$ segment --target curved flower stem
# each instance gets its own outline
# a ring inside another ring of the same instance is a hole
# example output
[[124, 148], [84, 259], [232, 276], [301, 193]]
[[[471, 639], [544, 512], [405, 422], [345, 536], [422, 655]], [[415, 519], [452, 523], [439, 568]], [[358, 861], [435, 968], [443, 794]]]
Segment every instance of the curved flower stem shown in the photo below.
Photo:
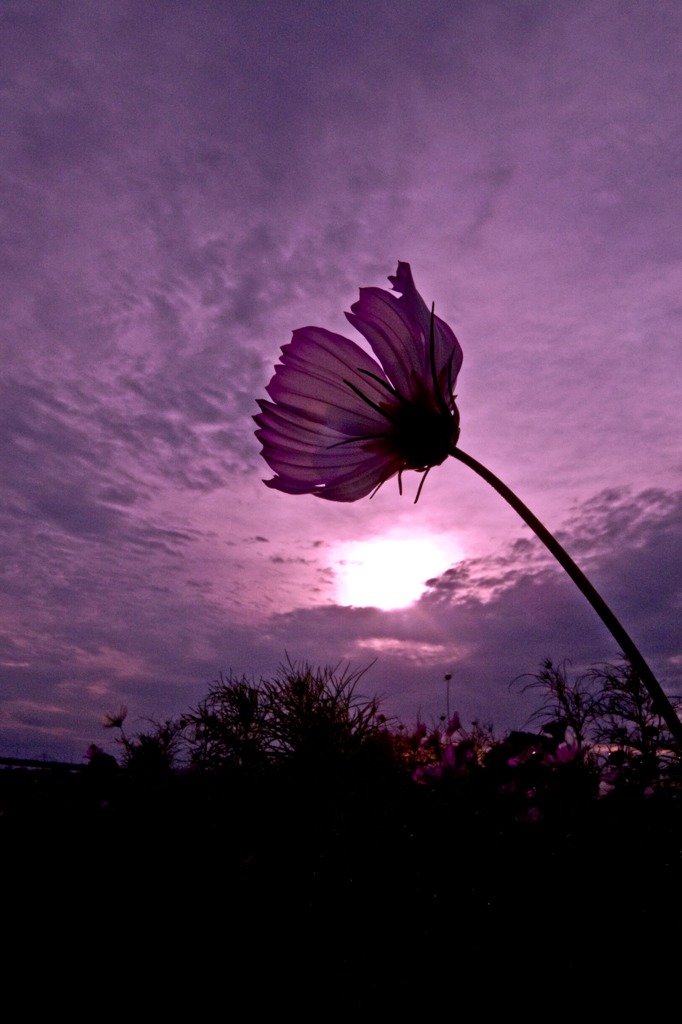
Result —
[[472, 469], [495, 489], [521, 517], [563, 567], [603, 621], [638, 674], [649, 692], [655, 708], [665, 721], [675, 739], [682, 745], [682, 723], [647, 663], [625, 629], [589, 581], [561, 545], [518, 497], [503, 482], [476, 460], [455, 446], [449, 454]]

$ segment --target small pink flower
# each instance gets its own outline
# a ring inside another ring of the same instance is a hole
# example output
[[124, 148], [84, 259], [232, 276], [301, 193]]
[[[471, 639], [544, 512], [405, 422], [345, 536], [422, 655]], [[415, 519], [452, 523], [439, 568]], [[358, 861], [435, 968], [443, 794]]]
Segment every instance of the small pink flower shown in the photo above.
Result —
[[457, 765], [457, 754], [456, 745], [453, 743], [449, 743], [443, 748], [442, 761], [443, 766], [449, 768], [455, 768]]
[[455, 732], [461, 729], [461, 720], [459, 712], [455, 712], [450, 719], [446, 727], [446, 735], [451, 736]]
[[462, 361], [462, 350], [452, 330], [429, 310], [415, 287], [409, 263], [399, 262], [396, 275], [389, 278], [398, 297], [380, 288], [363, 288], [347, 318], [369, 342], [378, 362], [347, 338], [316, 326], [294, 330], [291, 342], [282, 347], [280, 361], [266, 390], [273, 401], [259, 400], [261, 413], [255, 416], [263, 457], [275, 474], [265, 485], [290, 494], [310, 494], [330, 500], [350, 502], [374, 493], [386, 481], [397, 474], [402, 492], [402, 473], [407, 469], [424, 473], [417, 496], [430, 467], [441, 464], [452, 451], [459, 437], [459, 418], [453, 390]]
[[567, 764], [572, 762], [581, 757], [583, 753], [583, 749], [577, 741], [571, 740], [567, 740], [558, 745], [554, 754], [548, 755], [546, 760], [552, 764]]
[[430, 781], [435, 781], [441, 778], [443, 771], [442, 765], [437, 764], [430, 764], [417, 768], [414, 772], [412, 776], [414, 782], [421, 784], [426, 784]]

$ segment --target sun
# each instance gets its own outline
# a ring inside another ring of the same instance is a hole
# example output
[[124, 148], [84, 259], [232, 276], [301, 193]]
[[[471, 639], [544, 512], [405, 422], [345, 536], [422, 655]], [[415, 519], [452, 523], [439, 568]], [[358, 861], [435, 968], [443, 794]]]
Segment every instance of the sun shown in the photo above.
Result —
[[432, 535], [409, 537], [386, 535], [367, 540], [342, 544], [335, 552], [334, 568], [337, 583], [336, 600], [340, 605], [360, 607], [374, 607], [384, 610], [392, 610], [406, 607], [415, 602], [426, 589], [426, 581], [445, 570], [462, 556], [462, 552], [451, 539]]

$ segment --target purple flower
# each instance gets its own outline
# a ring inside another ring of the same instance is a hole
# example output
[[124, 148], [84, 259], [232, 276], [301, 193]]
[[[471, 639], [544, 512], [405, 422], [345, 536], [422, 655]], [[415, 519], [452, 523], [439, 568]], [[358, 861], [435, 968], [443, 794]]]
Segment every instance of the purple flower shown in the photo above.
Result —
[[259, 400], [261, 413], [255, 416], [264, 459], [276, 475], [265, 485], [292, 494], [312, 494], [329, 500], [351, 502], [375, 492], [386, 481], [397, 474], [402, 494], [402, 474], [406, 469], [422, 472], [417, 499], [429, 468], [441, 464], [452, 451], [459, 437], [459, 417], [453, 390], [462, 361], [462, 350], [452, 330], [429, 310], [414, 285], [409, 263], [399, 262], [395, 277], [388, 277], [400, 298], [380, 288], [363, 288], [347, 318], [367, 340], [378, 362], [348, 338], [318, 327], [295, 329], [290, 343], [284, 346], [273, 377], [266, 390], [272, 401]]
[[125, 705], [121, 705], [118, 714], [114, 713], [108, 713], [103, 716], [102, 721], [102, 726], [108, 729], [117, 728], [121, 728], [128, 714], [128, 710]]

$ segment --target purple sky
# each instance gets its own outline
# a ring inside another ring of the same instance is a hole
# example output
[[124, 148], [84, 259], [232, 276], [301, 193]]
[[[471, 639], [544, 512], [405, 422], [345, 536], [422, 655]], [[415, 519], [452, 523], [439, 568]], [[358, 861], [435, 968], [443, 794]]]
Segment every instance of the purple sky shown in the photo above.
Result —
[[[431, 473], [418, 504], [412, 504], [418, 477], [408, 473], [402, 499], [393, 480], [372, 499], [344, 505], [269, 491], [251, 417], [293, 328], [315, 324], [360, 340], [344, 317], [362, 286], [387, 287], [399, 259], [410, 262], [418, 290], [456, 332], [465, 354], [457, 389], [464, 449], [504, 479], [561, 540], [620, 618], [669, 693], [682, 692], [682, 423], [680, 339], [682, 334], [682, 7], [675, 0], [641, 4], [586, 0], [556, 6], [535, 0], [342, 2], [38, 2], [5, 0], [0, 9], [2, 371], [0, 409], [0, 755], [81, 758], [91, 741], [115, 749], [100, 723], [103, 713], [129, 705], [131, 731], [189, 709], [221, 671], [268, 677], [286, 659], [369, 668], [361, 687], [409, 725], [445, 711], [444, 673], [452, 672], [451, 703], [466, 721], [479, 715], [501, 729], [523, 725], [531, 706], [508, 684], [549, 657], [583, 666], [615, 657], [615, 643], [581, 595], [504, 502], [470, 470], [453, 460]], [[402, 609], [344, 607], [339, 587], [349, 543], [430, 536], [443, 546], [443, 559], [423, 597]]]

